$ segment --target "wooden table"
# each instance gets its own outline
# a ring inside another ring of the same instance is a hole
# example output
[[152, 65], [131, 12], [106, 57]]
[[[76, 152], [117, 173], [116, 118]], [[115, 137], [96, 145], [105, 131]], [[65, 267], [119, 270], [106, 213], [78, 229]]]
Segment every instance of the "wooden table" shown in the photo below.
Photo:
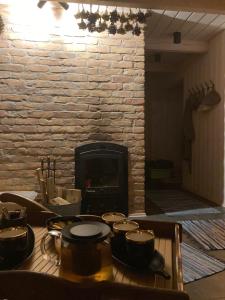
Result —
[[[169, 280], [157, 275], [142, 274], [131, 270], [129, 270], [119, 263], [114, 261], [113, 269], [114, 281], [126, 284], [140, 286], [145, 286], [166, 289], [183, 292], [183, 287], [182, 268], [180, 246], [181, 236], [181, 230], [180, 225], [174, 223], [170, 223], [146, 221], [138, 221], [142, 229], [153, 229], [156, 235], [155, 248], [165, 257], [165, 270], [172, 276]], [[45, 273], [57, 276], [59, 276], [59, 271], [58, 267], [43, 259], [40, 249], [40, 241], [47, 229], [44, 227], [36, 226], [32, 226], [35, 236], [35, 244], [33, 254], [19, 269]]]

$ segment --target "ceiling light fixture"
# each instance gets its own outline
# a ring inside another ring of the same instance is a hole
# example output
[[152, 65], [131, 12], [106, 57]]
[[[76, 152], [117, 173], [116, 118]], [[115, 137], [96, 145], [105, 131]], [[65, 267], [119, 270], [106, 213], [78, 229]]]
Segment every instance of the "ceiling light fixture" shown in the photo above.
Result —
[[181, 42], [181, 32], [173, 32], [173, 43], [176, 44], [180, 44]]
[[63, 2], [59, 2], [59, 3], [66, 11], [69, 7], [68, 3]]
[[37, 5], [40, 9], [44, 6], [47, 1], [39, 1]]

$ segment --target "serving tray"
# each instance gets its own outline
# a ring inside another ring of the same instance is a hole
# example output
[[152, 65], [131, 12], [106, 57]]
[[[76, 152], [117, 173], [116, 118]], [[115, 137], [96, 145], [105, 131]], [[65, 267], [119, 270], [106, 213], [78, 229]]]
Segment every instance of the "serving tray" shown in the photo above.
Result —
[[[114, 281], [130, 285], [134, 285], [151, 287], [177, 291], [183, 291], [183, 284], [182, 269], [180, 245], [181, 239], [181, 227], [179, 224], [173, 223], [143, 220], [134, 220], [139, 223], [141, 229], [152, 229], [155, 234], [155, 248], [163, 257], [165, 261], [165, 271], [171, 275], [169, 280], [158, 274], [153, 274], [150, 272], [137, 272], [127, 266], [118, 258], [113, 259], [113, 271]], [[48, 230], [44, 227], [38, 226], [40, 227], [33, 227], [35, 235], [35, 245], [33, 255], [17, 269], [23, 270], [27, 270], [35, 272], [42, 272], [53, 275], [59, 276], [59, 268], [51, 263], [43, 259], [40, 249], [40, 243], [43, 236]], [[49, 251], [54, 251], [54, 247], [51, 246], [51, 239], [49, 242]]]

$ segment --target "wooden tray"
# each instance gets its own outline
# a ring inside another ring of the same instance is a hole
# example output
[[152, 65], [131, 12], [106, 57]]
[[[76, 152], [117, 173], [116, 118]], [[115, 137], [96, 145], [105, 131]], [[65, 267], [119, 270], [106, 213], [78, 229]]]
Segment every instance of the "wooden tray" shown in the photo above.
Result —
[[[147, 221], [134, 220], [139, 223], [141, 228], [146, 229], [153, 229], [156, 235], [155, 246], [158, 251], [165, 257], [165, 270], [171, 275], [171, 279], [165, 279], [158, 275], [142, 274], [133, 270], [130, 270], [119, 263], [115, 261], [113, 267], [114, 281], [131, 285], [144, 286], [167, 289], [178, 291], [183, 291], [183, 284], [182, 269], [180, 245], [181, 239], [181, 227], [179, 224], [163, 222]], [[17, 269], [38, 272], [47, 273], [52, 275], [59, 276], [58, 268], [51, 263], [43, 259], [40, 249], [40, 241], [47, 229], [44, 227], [37, 227], [33, 226], [33, 230], [35, 234], [35, 245], [32, 257]], [[48, 247], [51, 247], [50, 242]]]

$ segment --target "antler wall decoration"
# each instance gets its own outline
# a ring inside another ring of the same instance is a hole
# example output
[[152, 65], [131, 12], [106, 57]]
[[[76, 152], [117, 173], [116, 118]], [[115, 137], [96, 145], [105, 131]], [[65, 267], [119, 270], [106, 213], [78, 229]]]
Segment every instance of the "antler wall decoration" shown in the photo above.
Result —
[[189, 166], [189, 170], [191, 174], [192, 162], [192, 144], [195, 138], [195, 129], [192, 115], [194, 111], [209, 111], [216, 105], [221, 101], [221, 97], [219, 93], [215, 89], [215, 84], [211, 79], [209, 82], [205, 82], [199, 85], [189, 89], [189, 94], [185, 102], [185, 106], [183, 118], [183, 136], [184, 140], [183, 149], [183, 159], [187, 161]]
[[82, 10], [80, 10], [80, 6], [78, 7], [78, 11], [75, 15], [76, 20], [77, 19], [81, 21], [78, 24], [79, 28], [85, 30], [86, 28], [90, 32], [102, 32], [107, 30], [111, 34], [124, 34], [131, 31], [134, 35], [139, 36], [141, 33], [148, 19], [151, 15], [151, 11], [149, 10], [142, 11], [140, 8], [137, 13], [131, 10], [127, 13], [123, 12], [118, 12], [116, 8], [109, 12], [107, 6], [104, 12], [100, 12], [98, 7], [97, 11], [93, 12], [92, 9], [92, 5], [90, 5], [90, 11], [84, 8], [82, 4]]
[[200, 84], [201, 85], [195, 85], [195, 87], [193, 87], [188, 90], [190, 94], [206, 93], [211, 89], [214, 89], [215, 87], [215, 85], [213, 81], [211, 80], [210, 79], [209, 84], [206, 80], [205, 82]]
[[215, 85], [213, 81], [211, 79], [209, 82], [205, 82], [201, 84], [190, 89], [189, 90], [189, 99], [192, 99], [192, 102], [195, 103], [196, 109], [198, 109], [198, 111], [203, 111], [208, 110], [213, 107], [220, 102], [221, 98], [219, 94], [215, 89]]

